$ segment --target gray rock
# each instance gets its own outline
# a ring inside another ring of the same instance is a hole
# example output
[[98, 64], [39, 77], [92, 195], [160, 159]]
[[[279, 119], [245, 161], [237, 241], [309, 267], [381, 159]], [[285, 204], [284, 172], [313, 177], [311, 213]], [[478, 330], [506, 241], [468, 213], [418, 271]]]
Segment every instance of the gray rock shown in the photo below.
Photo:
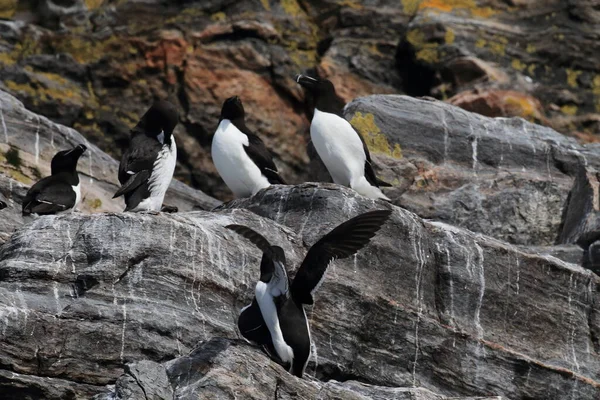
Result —
[[[122, 375], [117, 382], [116, 387], [107, 394], [98, 395], [95, 399], [117, 398], [121, 400], [133, 400], [141, 398], [161, 400], [174, 399], [229, 399], [233, 398], [250, 399], [279, 399], [302, 398], [306, 399], [385, 400], [393, 398], [399, 400], [449, 400], [446, 396], [438, 395], [424, 388], [395, 388], [376, 386], [353, 381], [339, 382], [334, 380], [324, 383], [309, 377], [303, 380], [290, 375], [260, 352], [241, 341], [220, 338], [216, 338], [206, 342], [189, 354], [163, 364], [146, 362], [130, 365], [129, 369], [135, 368], [147, 376], [152, 376], [155, 370], [160, 370], [166, 378], [165, 367], [167, 371], [169, 382], [149, 380], [142, 382], [128, 374]], [[167, 395], [156, 395], [157, 390], [164, 387], [175, 390]], [[132, 381], [138, 385], [136, 389], [129, 389]], [[464, 396], [456, 399], [469, 400]], [[493, 400], [502, 400], [499, 396]]]
[[579, 164], [600, 165], [600, 157], [595, 149], [585, 147], [549, 128], [529, 123], [522, 119], [487, 118], [444, 103], [402, 96], [380, 95], [356, 99], [345, 107], [345, 115], [366, 138], [373, 148], [373, 156], [381, 177], [401, 188], [384, 190], [396, 204], [406, 208], [425, 218], [435, 219], [489, 235], [513, 244], [524, 245], [552, 245], [559, 235], [562, 210]]
[[[393, 207], [393, 216], [369, 245], [355, 257], [334, 262], [309, 314], [315, 348], [307, 374], [322, 380], [357, 380], [377, 386], [421, 388], [443, 396], [503, 396], [507, 398], [593, 398], [600, 395], [598, 344], [600, 325], [598, 286], [600, 279], [591, 272], [549, 256], [529, 255], [501, 241], [442, 224], [424, 221], [408, 211], [358, 196], [354, 191], [331, 184], [294, 186], [274, 186], [249, 199], [237, 200], [212, 213], [201, 211], [164, 215], [107, 213], [42, 217], [15, 233], [0, 251], [0, 365], [4, 371], [65, 380], [73, 392], [82, 396], [92, 387], [116, 384], [126, 364], [147, 360], [159, 363], [177, 359], [165, 367], [171, 384], [176, 375], [183, 386], [211, 393], [231, 393], [238, 387], [261, 394], [262, 385], [253, 380], [232, 381], [231, 374], [238, 376], [232, 360], [199, 375], [185, 375], [185, 365], [214, 357], [200, 350], [192, 352], [194, 360], [182, 359], [201, 341], [218, 337], [235, 338], [238, 310], [250, 301], [259, 271], [260, 252], [223, 226], [234, 222], [252, 227], [286, 250], [290, 268], [297, 266], [311, 244], [342, 221], [370, 209]], [[258, 361], [258, 367], [248, 368], [247, 376], [259, 376], [265, 364], [281, 372], [282, 392], [312, 390], [310, 381], [299, 381], [269, 361], [256, 349], [248, 347], [243, 357]], [[154, 365], [144, 381], [147, 367], [129, 368], [128, 387], [136, 390], [131, 379], [146, 382], [165, 375]], [[276, 375], [266, 372], [264, 377], [275, 385]]]

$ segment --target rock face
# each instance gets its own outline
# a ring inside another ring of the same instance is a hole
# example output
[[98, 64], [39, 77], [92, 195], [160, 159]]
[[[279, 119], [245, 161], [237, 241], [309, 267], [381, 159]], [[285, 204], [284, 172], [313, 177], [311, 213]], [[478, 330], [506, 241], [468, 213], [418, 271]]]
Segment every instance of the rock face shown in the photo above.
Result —
[[[197, 211], [166, 215], [97, 213], [42, 217], [17, 232], [0, 250], [0, 289], [2, 390], [29, 398], [40, 392], [49, 398], [117, 393], [129, 399], [152, 382], [156, 398], [172, 396], [170, 389], [184, 398], [229, 398], [237, 393], [258, 399], [265, 394], [284, 399], [296, 392], [310, 398], [321, 391], [323, 398], [385, 398], [391, 393], [412, 398], [503, 396], [507, 398], [588, 399], [600, 396], [598, 287], [600, 280], [594, 273], [551, 257], [527, 254], [504, 242], [440, 223], [425, 222], [409, 211], [361, 197], [351, 190], [330, 184], [295, 186], [274, 186], [249, 199], [232, 201], [216, 212]], [[238, 337], [235, 326], [239, 309], [250, 301], [259, 271], [260, 252], [223, 226], [232, 223], [243, 224], [262, 232], [270, 241], [285, 248], [291, 274], [311, 244], [339, 223], [366, 210], [393, 207], [393, 215], [367, 248], [351, 259], [335, 261], [309, 313], [315, 347], [308, 372], [327, 383], [293, 378], [255, 349], [231, 340], [214, 339], [196, 347], [201, 340]], [[41, 390], [40, 381], [50, 382]], [[357, 380], [370, 385], [344, 381]]]
[[600, 130], [599, 10], [593, 0], [455, 0], [451, 1], [429, 0], [231, 0], [191, 1], [42, 0], [34, 2], [3, 1], [0, 9], [0, 53], [0, 86], [22, 100], [29, 108], [54, 120], [77, 129], [102, 149], [118, 159], [130, 127], [155, 97], [169, 98], [182, 109], [181, 125], [176, 132], [182, 143], [177, 177], [224, 201], [232, 196], [216, 173], [209, 156], [210, 141], [217, 124], [221, 101], [234, 94], [242, 96], [248, 113], [248, 125], [264, 137], [286, 179], [294, 184], [306, 180], [307, 117], [298, 114], [305, 105], [304, 97], [292, 78], [299, 72], [312, 69], [332, 79], [344, 101], [374, 93], [390, 93], [433, 96], [487, 116], [520, 116], [594, 142]]
[[[118, 162], [89, 142], [78, 132], [70, 128], [52, 122], [48, 119], [25, 109], [22, 103], [8, 93], [0, 91], [0, 167], [4, 173], [0, 177], [0, 191], [8, 200], [8, 208], [1, 211], [3, 217], [0, 221], [0, 241], [4, 242], [15, 229], [31, 219], [24, 221], [21, 212], [22, 199], [31, 185], [41, 178], [50, 175], [50, 161], [56, 152], [73, 147], [83, 142], [89, 148], [77, 164], [82, 186], [82, 202], [78, 209], [84, 212], [122, 211], [125, 207], [122, 198], [111, 199], [119, 186], [117, 178]], [[198, 207], [206, 210], [217, 206], [220, 202], [177, 181], [173, 181], [165, 199], [165, 204], [176, 206], [183, 211]]]
[[558, 239], [561, 227], [561, 214], [574, 178], [580, 165], [599, 166], [600, 160], [595, 146], [583, 146], [551, 129], [519, 119], [488, 118], [462, 111], [445, 103], [401, 96], [372, 96], [358, 99], [346, 106], [345, 115], [370, 145], [380, 176], [395, 186], [385, 192], [395, 203], [416, 213], [421, 217], [439, 220], [519, 245], [551, 245]]

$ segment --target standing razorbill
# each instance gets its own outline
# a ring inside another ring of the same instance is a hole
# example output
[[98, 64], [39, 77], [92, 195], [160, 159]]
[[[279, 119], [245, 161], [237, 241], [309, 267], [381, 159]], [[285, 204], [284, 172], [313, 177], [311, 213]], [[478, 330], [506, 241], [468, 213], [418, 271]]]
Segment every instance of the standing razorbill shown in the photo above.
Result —
[[255, 288], [255, 297], [250, 305], [243, 308], [238, 320], [238, 327], [242, 335], [248, 340], [263, 346], [274, 359], [289, 367], [289, 371], [298, 377], [302, 377], [310, 354], [311, 344], [310, 330], [303, 305], [313, 303], [312, 295], [319, 287], [323, 280], [327, 268], [332, 259], [350, 257], [367, 244], [391, 214], [391, 210], [378, 210], [362, 214], [343, 223], [324, 236], [310, 248], [298, 270], [293, 282], [289, 283], [285, 266], [285, 254], [281, 247], [272, 245], [262, 236], [248, 227], [237, 225], [226, 226], [249, 240], [263, 251], [260, 269], [260, 278]]
[[380, 191], [379, 186], [391, 186], [376, 177], [372, 167], [370, 153], [364, 141], [359, 133], [355, 131], [351, 124], [342, 117], [342, 109], [336, 96], [334, 86], [329, 80], [309, 77], [304, 75], [297, 75], [296, 81], [314, 95], [315, 107], [310, 129], [311, 139], [316, 150], [329, 172], [335, 183], [350, 187], [362, 195], [374, 199], [391, 200]]
[[78, 161], [80, 157], [87, 149], [85, 145], [78, 145], [72, 149], [58, 152], [53, 158], [51, 162], [51, 176], [43, 178], [32, 186], [28, 191], [23, 200], [22, 207], [22, 213], [24, 216], [32, 214], [44, 215], [53, 214], [71, 209], [75, 210], [81, 199], [80, 179], [76, 170]]
[[244, 122], [245, 112], [240, 97], [234, 96], [226, 100], [223, 105], [219, 124], [212, 141], [211, 154], [217, 170], [224, 181], [236, 197], [249, 197], [264, 188], [268, 187], [272, 184], [286, 184], [279, 175], [271, 154], [265, 146], [262, 140], [248, 129]]
[[177, 158], [177, 149], [173, 132], [178, 122], [178, 113], [174, 105], [166, 101], [158, 101], [144, 114], [136, 126], [132, 129], [130, 145], [123, 155], [120, 164], [118, 177], [122, 187], [115, 193], [114, 198], [124, 195], [126, 206], [125, 211], [160, 211], [167, 190], [172, 180]]

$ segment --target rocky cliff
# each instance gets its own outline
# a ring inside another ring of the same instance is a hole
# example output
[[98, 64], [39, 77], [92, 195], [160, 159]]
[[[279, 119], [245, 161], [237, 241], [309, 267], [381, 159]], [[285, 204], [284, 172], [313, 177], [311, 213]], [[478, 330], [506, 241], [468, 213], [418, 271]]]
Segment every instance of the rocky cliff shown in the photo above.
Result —
[[[598, 167], [598, 153], [594, 145], [583, 146], [547, 128], [518, 119], [489, 119], [442, 103], [399, 96], [376, 96], [354, 100], [346, 109], [347, 116], [364, 135], [376, 153], [376, 168], [396, 186], [387, 190], [394, 204], [366, 199], [351, 190], [327, 183], [270, 187], [251, 198], [232, 201], [209, 211], [189, 211], [197, 204], [208, 208], [219, 203], [176, 182], [169, 197], [183, 212], [172, 214], [119, 213], [120, 203], [104, 203], [94, 212], [86, 205], [83, 212], [33, 219], [15, 231], [0, 249], [0, 397], [10, 399], [247, 399], [464, 399], [475, 398], [538, 399], [593, 399], [600, 396], [600, 277], [578, 265], [583, 253], [571, 228], [575, 213], [563, 212], [576, 175], [586, 168]], [[260, 251], [224, 226], [232, 223], [248, 225], [285, 249], [291, 276], [309, 247], [336, 225], [364, 211], [383, 208], [393, 209], [392, 217], [367, 247], [351, 258], [334, 262], [308, 313], [314, 342], [306, 379], [298, 380], [240, 338], [235, 326], [239, 310], [250, 301], [259, 271]], [[18, 177], [47, 166], [52, 149], [86, 141], [77, 131], [57, 125], [29, 111], [10, 95], [1, 94], [5, 137], [23, 162], [5, 171], [6, 188]], [[91, 157], [79, 166], [89, 193], [107, 199], [114, 188], [116, 162], [92, 145]], [[5, 221], [18, 217], [18, 197], [28, 186], [15, 184], [5, 193], [11, 207], [1, 211]], [[551, 246], [560, 235], [569, 246]], [[39, 164], [34, 163], [39, 146]]]
[[284, 176], [293, 184], [316, 178], [306, 172], [307, 117], [302, 113], [308, 103], [292, 78], [299, 72], [315, 69], [333, 81], [344, 101], [375, 93], [392, 93], [416, 96], [432, 96], [487, 116], [520, 116], [588, 141], [595, 141], [600, 130], [600, 13], [597, 1], [585, 0], [318, 0], [213, 0], [209, 1], [121, 0], [4, 0], [0, 6], [0, 48], [0, 87], [18, 97], [31, 109], [59, 123], [75, 127], [100, 148], [118, 159], [129, 129], [155, 97], [168, 97], [182, 109], [181, 124], [176, 133], [180, 141], [178, 178], [224, 201], [231, 198], [210, 161], [209, 148], [222, 100], [235, 94], [243, 97], [248, 113], [250, 126], [266, 139]]

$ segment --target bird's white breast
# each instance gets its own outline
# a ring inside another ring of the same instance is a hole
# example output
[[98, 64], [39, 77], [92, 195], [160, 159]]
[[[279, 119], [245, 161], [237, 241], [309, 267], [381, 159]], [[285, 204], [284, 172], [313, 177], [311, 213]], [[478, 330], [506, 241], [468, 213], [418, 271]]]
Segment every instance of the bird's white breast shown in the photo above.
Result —
[[354, 180], [364, 175], [364, 168], [366, 157], [362, 143], [357, 133], [352, 127], [349, 122], [337, 115], [320, 111], [316, 108], [311, 124], [310, 130], [312, 142], [319, 155], [332, 177], [335, 183], [347, 186]]
[[81, 200], [81, 179], [78, 184], [76, 186], [72, 186], [73, 191], [75, 192], [76, 198], [75, 203], [72, 209], [73, 212], [79, 204]]
[[139, 205], [132, 211], [138, 211], [142, 210], [151, 211], [160, 211], [164, 200], [165, 195], [171, 183], [177, 159], [177, 148], [174, 136], [171, 136], [171, 145], [163, 145], [153, 166], [152, 172], [148, 181], [150, 196], [139, 203]]
[[284, 340], [280, 325], [276, 306], [272, 295], [270, 286], [260, 280], [255, 287], [255, 296], [264, 320], [271, 335], [273, 345], [278, 355], [282, 361], [292, 363], [294, 356], [293, 350]]
[[247, 197], [270, 185], [267, 178], [263, 175], [260, 170], [247, 154], [243, 148], [249, 144], [248, 136], [242, 132], [229, 120], [222, 120], [219, 125], [213, 139], [211, 150], [213, 161], [220, 175], [227, 185], [232, 191], [236, 197]]

